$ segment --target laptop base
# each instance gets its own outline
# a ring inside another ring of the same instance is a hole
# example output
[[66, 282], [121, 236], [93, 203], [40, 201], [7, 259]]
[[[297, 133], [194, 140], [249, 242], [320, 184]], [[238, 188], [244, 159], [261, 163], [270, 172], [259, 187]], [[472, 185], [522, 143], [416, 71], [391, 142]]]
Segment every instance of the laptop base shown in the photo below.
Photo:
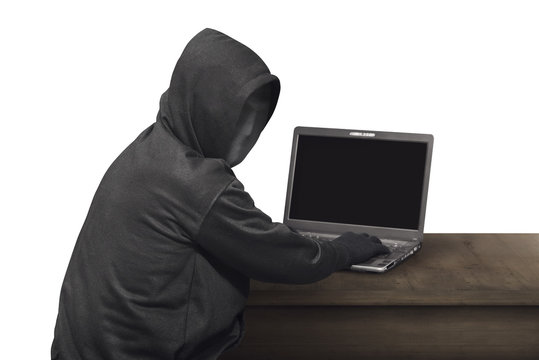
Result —
[[364, 272], [370, 272], [381, 273], [386, 272], [406, 260], [410, 256], [414, 254], [420, 250], [422, 246], [421, 241], [418, 244], [410, 249], [403, 255], [397, 258], [389, 258], [391, 259], [375, 257], [371, 259], [365, 263], [352, 265], [349, 269], [353, 271]]
[[[387, 271], [399, 264], [410, 256], [417, 252], [422, 247], [422, 242], [417, 240], [402, 240], [382, 238], [381, 242], [391, 250], [390, 254], [385, 254], [373, 257], [363, 263], [355, 264], [350, 267], [350, 270], [357, 271], [362, 271], [382, 273]], [[332, 241], [340, 235], [298, 231], [302, 235], [314, 240]]]

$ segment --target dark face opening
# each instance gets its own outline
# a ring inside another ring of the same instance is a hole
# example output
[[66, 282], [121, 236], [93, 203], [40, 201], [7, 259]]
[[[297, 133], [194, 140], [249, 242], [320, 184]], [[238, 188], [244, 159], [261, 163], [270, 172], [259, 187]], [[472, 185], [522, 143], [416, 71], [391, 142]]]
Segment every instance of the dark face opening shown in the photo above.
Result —
[[241, 163], [255, 144], [268, 121], [273, 111], [276, 104], [276, 100], [275, 87], [273, 83], [268, 83], [254, 91], [248, 98], [245, 103], [241, 112], [236, 131], [237, 135], [232, 143], [229, 151], [225, 159], [231, 167]]

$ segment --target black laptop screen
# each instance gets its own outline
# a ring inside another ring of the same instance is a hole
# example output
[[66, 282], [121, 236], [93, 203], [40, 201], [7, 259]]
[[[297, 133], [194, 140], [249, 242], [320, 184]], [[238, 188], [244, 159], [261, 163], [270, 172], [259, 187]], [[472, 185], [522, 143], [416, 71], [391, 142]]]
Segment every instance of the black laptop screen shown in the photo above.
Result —
[[358, 138], [346, 138], [299, 135], [290, 208], [290, 218], [295, 219], [370, 226], [418, 230], [427, 150], [427, 143], [421, 142], [399, 141]]

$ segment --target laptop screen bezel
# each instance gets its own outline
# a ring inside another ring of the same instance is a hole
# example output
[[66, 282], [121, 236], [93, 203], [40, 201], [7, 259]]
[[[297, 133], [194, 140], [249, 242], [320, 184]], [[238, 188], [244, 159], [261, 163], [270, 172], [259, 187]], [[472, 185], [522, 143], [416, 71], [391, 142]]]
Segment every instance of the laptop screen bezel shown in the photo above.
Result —
[[[430, 172], [434, 136], [430, 134], [402, 133], [365, 130], [339, 129], [311, 127], [306, 127], [298, 126], [294, 130], [286, 198], [284, 217], [283, 223], [298, 231], [310, 232], [335, 235], [341, 234], [347, 231], [358, 232], [356, 233], [366, 232], [372, 235], [407, 240], [422, 240], [423, 236]], [[298, 143], [299, 136], [303, 135], [308, 136], [322, 136], [342, 138], [357, 138], [355, 137], [367, 138], [373, 141], [380, 140], [408, 141], [413, 142], [422, 142], [427, 144], [426, 160], [419, 219], [419, 229], [408, 229], [381, 227], [362, 225], [337, 223], [296, 219], [290, 219], [290, 208], [292, 195]]]

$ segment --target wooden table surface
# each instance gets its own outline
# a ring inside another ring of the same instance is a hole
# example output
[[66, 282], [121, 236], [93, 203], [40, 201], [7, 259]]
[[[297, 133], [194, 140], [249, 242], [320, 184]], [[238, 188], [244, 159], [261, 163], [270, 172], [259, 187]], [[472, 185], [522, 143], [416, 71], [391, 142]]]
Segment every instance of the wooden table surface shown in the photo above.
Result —
[[305, 285], [289, 285], [265, 283], [253, 281], [246, 311], [246, 334], [240, 346], [224, 354], [222, 359], [391, 359], [539, 359], [539, 234], [426, 234], [422, 250], [387, 273], [381, 274], [346, 271], [338, 272], [319, 282]]
[[403, 263], [383, 274], [346, 271], [337, 272], [322, 281], [305, 285], [288, 285], [265, 283], [251, 280], [251, 291], [248, 306], [273, 305], [407, 305], [539, 305], [539, 234], [426, 234], [422, 249]]

